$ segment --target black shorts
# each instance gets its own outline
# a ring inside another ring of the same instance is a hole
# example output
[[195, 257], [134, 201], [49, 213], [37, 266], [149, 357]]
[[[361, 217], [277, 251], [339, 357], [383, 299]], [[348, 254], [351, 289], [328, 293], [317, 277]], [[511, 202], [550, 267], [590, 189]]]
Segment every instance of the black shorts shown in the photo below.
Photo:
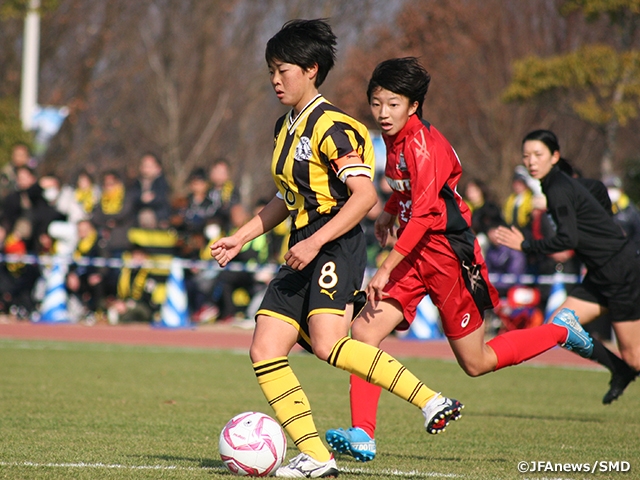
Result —
[[[265, 315], [283, 320], [296, 328], [299, 333], [299, 344], [311, 352], [311, 342], [309, 334], [308, 319], [311, 315], [325, 313], [343, 315], [347, 304], [352, 303], [359, 304], [356, 308], [360, 308], [363, 297], [361, 290], [366, 264], [366, 249], [364, 235], [359, 225], [341, 237], [324, 245], [314, 260], [301, 271], [294, 270], [286, 265], [282, 266], [275, 277], [269, 284], [266, 294], [256, 315]], [[311, 225], [292, 233], [292, 240], [290, 246], [309, 236], [320, 228], [328, 220], [315, 222]]]
[[640, 252], [634, 242], [627, 242], [624, 248], [603, 266], [596, 269], [590, 269], [581, 284], [576, 286], [570, 293], [571, 297], [598, 304], [608, 309], [610, 318], [612, 322], [630, 321], [640, 319]]

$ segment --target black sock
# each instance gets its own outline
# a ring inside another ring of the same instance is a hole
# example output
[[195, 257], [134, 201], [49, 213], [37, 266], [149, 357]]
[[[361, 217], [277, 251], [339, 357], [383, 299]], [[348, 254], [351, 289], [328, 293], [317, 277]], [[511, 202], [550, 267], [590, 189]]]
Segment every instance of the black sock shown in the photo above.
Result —
[[607, 348], [605, 346], [602, 342], [596, 339], [592, 339], [594, 347], [593, 352], [590, 358], [606, 368], [612, 372], [612, 374], [629, 375], [636, 373], [634, 369], [630, 367], [627, 363]]

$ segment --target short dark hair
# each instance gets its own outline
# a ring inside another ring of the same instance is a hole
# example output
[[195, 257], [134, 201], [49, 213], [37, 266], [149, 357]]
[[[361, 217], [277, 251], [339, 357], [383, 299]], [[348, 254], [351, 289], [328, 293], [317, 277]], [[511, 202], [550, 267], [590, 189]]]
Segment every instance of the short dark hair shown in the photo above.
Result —
[[16, 148], [22, 148], [26, 149], [30, 156], [31, 152], [31, 147], [26, 142], [22, 141], [15, 141], [11, 146], [11, 148], [12, 150]]
[[212, 167], [215, 166], [223, 164], [230, 168], [231, 167], [231, 163], [230, 162], [227, 158], [223, 157], [217, 157], [212, 164]]
[[545, 144], [552, 154], [557, 151], [559, 152], [560, 148], [558, 140], [556, 136], [553, 132], [549, 130], [539, 129], [528, 133], [522, 140], [522, 146], [527, 141], [535, 140], [540, 141]]
[[82, 167], [77, 173], [75, 177], [76, 184], [80, 176], [86, 176], [93, 184], [95, 180], [93, 175], [91, 174], [87, 168]]
[[162, 167], [162, 163], [160, 154], [154, 151], [149, 150], [145, 151], [144, 151], [140, 157], [140, 159], [147, 157], [149, 157], [153, 158], [157, 165], [161, 167]]
[[324, 81], [328, 73], [335, 64], [337, 39], [333, 33], [330, 26], [325, 19], [302, 20], [297, 19], [287, 22], [267, 43], [265, 53], [267, 64], [271, 64], [275, 60], [296, 65], [304, 69], [308, 69], [318, 64], [318, 72], [314, 86], [319, 87]]
[[373, 94], [376, 89], [381, 88], [385, 89], [408, 98], [410, 103], [418, 102], [418, 107], [416, 113], [420, 119], [422, 116], [422, 108], [428, 89], [431, 78], [426, 69], [421, 65], [416, 57], [403, 57], [390, 59], [382, 62], [375, 67], [368, 85], [367, 92], [368, 103], [371, 103], [371, 99]]
[[35, 177], [36, 177], [36, 173], [35, 170], [27, 165], [22, 165], [17, 167], [16, 166], [15, 172], [16, 170], [16, 173], [21, 170], [27, 171], [29, 174]]
[[103, 182], [105, 178], [109, 176], [114, 177], [117, 181], [122, 182], [122, 176], [117, 170], [111, 169], [107, 169], [109, 170], [104, 171], [101, 176]]

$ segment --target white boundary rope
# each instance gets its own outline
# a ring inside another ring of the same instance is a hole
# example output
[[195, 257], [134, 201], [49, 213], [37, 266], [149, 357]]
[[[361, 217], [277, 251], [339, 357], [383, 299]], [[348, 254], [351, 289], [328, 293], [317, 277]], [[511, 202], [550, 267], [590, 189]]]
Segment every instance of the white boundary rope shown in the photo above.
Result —
[[[275, 273], [280, 266], [275, 264], [257, 265], [249, 265], [238, 262], [232, 262], [224, 269], [218, 266], [215, 261], [181, 259], [177, 257], [165, 260], [147, 260], [143, 262], [126, 261], [121, 258], [89, 257], [81, 257], [76, 259], [71, 256], [49, 255], [11, 255], [0, 254], [0, 263], [38, 265], [48, 266], [55, 265], [70, 265], [102, 267], [119, 269], [125, 267], [135, 268], [139, 267], [169, 269], [173, 261], [177, 261], [184, 269], [220, 271], [224, 270]], [[539, 276], [528, 274], [519, 275], [511, 274], [489, 274], [489, 279], [496, 284], [499, 280], [505, 284], [518, 285], [551, 285], [557, 283], [574, 284], [580, 282], [581, 276], [574, 274], [557, 273]], [[376, 270], [372, 269], [367, 275], [371, 276]]]

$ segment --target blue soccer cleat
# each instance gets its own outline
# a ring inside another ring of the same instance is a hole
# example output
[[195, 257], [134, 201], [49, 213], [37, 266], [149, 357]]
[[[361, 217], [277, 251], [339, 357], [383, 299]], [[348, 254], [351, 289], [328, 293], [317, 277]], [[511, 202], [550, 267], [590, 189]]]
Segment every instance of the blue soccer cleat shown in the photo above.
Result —
[[561, 346], [566, 349], [572, 351], [585, 358], [590, 358], [593, 351], [593, 343], [591, 337], [583, 328], [578, 321], [578, 318], [573, 310], [564, 308], [552, 319], [553, 324], [564, 327], [569, 331], [565, 342]]
[[358, 427], [353, 427], [346, 430], [341, 428], [337, 429], [331, 429], [327, 431], [325, 436], [327, 443], [331, 446], [333, 450], [339, 453], [351, 455], [356, 461], [365, 462], [373, 460], [376, 454], [376, 445], [375, 440], [370, 437], [364, 430]]

